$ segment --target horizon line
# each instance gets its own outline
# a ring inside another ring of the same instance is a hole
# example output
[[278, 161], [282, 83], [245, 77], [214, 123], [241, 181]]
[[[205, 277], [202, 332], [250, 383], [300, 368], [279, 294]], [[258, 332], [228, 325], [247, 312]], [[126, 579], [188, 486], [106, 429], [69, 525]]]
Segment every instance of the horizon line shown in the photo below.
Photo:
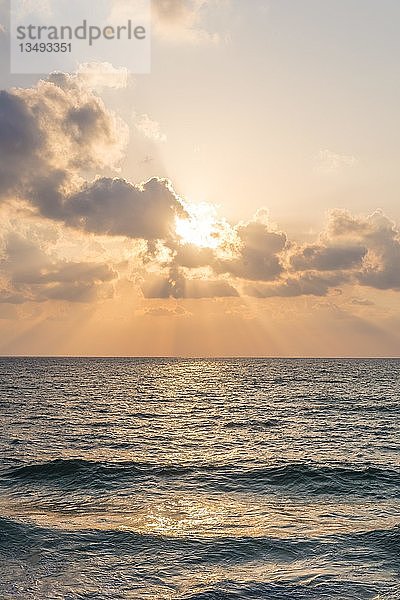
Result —
[[333, 356], [327, 355], [308, 355], [310, 356], [290, 355], [279, 356], [273, 355], [198, 355], [122, 355], [70, 354], [0, 354], [0, 359], [27, 358], [61, 358], [104, 359], [161, 359], [166, 360], [170, 359], [185, 360], [225, 360], [246, 359], [269, 360], [389, 360], [400, 360], [400, 355], [363, 355], [337, 355]]

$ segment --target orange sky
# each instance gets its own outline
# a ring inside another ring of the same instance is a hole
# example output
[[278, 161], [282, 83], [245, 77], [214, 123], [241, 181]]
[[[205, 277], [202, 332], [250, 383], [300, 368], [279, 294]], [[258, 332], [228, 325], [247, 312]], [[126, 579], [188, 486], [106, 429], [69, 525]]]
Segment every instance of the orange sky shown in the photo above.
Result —
[[[154, 2], [152, 73], [132, 77], [123, 65], [82, 64], [75, 73], [39, 77], [10, 75], [6, 63], [0, 63], [4, 88], [0, 95], [0, 354], [185, 356], [398, 356], [399, 352], [400, 241], [398, 197], [398, 144], [394, 132], [399, 110], [393, 100], [399, 84], [395, 62], [398, 37], [390, 26], [400, 9], [387, 0], [378, 5], [366, 0], [362, 9], [351, 2], [263, 2], [171, 0], [168, 15]], [[9, 44], [5, 27], [0, 28], [0, 50]], [[346, 6], [347, 21], [343, 28], [341, 7]], [[0, 23], [5, 21], [4, 5], [0, 5]], [[370, 38], [380, 41], [371, 49]]]

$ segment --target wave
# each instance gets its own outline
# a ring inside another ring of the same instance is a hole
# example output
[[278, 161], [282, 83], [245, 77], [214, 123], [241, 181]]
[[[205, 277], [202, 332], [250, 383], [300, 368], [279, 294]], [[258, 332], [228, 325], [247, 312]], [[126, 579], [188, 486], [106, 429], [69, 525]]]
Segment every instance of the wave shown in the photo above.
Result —
[[400, 524], [390, 529], [379, 529], [353, 534], [348, 534], [347, 537], [348, 542], [358, 546], [358, 545], [365, 546], [372, 546], [378, 549], [381, 553], [390, 555], [392, 557], [396, 557], [400, 560]]
[[0, 551], [14, 551], [22, 546], [28, 552], [30, 546], [57, 547], [60, 551], [63, 547], [70, 551], [89, 553], [136, 554], [146, 552], [152, 553], [156, 548], [158, 553], [178, 557], [180, 561], [192, 564], [205, 563], [210, 564], [222, 562], [240, 563], [263, 558], [268, 556], [284, 562], [299, 558], [309, 551], [316, 555], [318, 543], [316, 540], [299, 539], [283, 539], [271, 537], [252, 537], [248, 536], [236, 537], [180, 537], [113, 529], [92, 529], [70, 530], [49, 528], [8, 518], [0, 517]]
[[284, 538], [269, 536], [205, 536], [199, 537], [166, 535], [154, 533], [141, 533], [124, 529], [66, 529], [41, 526], [29, 521], [0, 516], [0, 547], [9, 543], [16, 544], [21, 540], [25, 543], [29, 540], [34, 544], [37, 538], [50, 542], [66, 540], [93, 545], [98, 545], [99, 549], [116, 548], [123, 550], [129, 549], [139, 551], [145, 547], [152, 548], [156, 546], [159, 550], [181, 550], [191, 556], [191, 560], [206, 559], [211, 561], [225, 559], [233, 561], [237, 558], [251, 560], [260, 555], [273, 554], [289, 558], [302, 557], [307, 553], [324, 555], [331, 550], [332, 552], [340, 544], [350, 548], [373, 548], [400, 558], [400, 524], [388, 529], [378, 529], [354, 533], [336, 534], [314, 537], [288, 537]]
[[27, 481], [42, 480], [67, 480], [73, 478], [80, 479], [82, 483], [86, 480], [98, 481], [102, 479], [118, 480], [118, 478], [137, 478], [149, 476], [180, 476], [185, 475], [191, 471], [190, 467], [167, 465], [161, 465], [128, 461], [122, 462], [109, 462], [95, 461], [80, 459], [56, 459], [42, 463], [33, 463], [26, 465], [17, 467], [1, 474], [0, 479], [6, 479]]
[[[290, 565], [298, 561], [302, 562], [308, 558], [315, 564], [330, 557], [345, 566], [350, 561], [354, 566], [365, 565], [366, 556], [371, 569], [383, 567], [398, 571], [400, 560], [398, 548], [400, 533], [399, 528], [336, 536], [328, 536], [317, 538], [239, 537], [179, 537], [112, 529], [104, 530], [89, 529], [73, 530], [48, 528], [0, 517], [0, 557], [22, 559], [40, 551], [45, 556], [57, 556], [57, 561], [81, 559], [97, 556], [99, 560], [122, 557], [125, 562], [129, 556], [152, 564], [156, 555], [158, 564], [171, 565], [172, 571], [178, 564], [180, 568], [199, 569], [214, 566], [228, 566], [233, 570], [235, 566], [271, 561], [283, 565]], [[219, 588], [201, 592], [210, 596], [187, 596], [194, 599], [219, 597], [212, 595], [223, 591]], [[307, 582], [315, 586], [316, 580], [302, 581], [302, 590]], [[280, 596], [266, 595], [261, 598], [277, 598]], [[286, 592], [290, 587], [285, 586], [281, 591]], [[343, 597], [333, 594], [326, 597]], [[360, 594], [352, 597], [366, 597]], [[240, 599], [247, 596], [239, 594]], [[322, 593], [318, 598], [325, 597]]]
[[399, 494], [400, 488], [400, 471], [369, 466], [362, 468], [356, 468], [336, 466], [323, 466], [304, 463], [292, 463], [279, 466], [264, 467], [252, 469], [233, 469], [219, 470], [219, 485], [224, 489], [231, 489], [237, 487], [243, 487], [261, 493], [275, 487], [282, 488], [295, 493], [301, 491], [305, 493], [334, 495], [347, 494], [380, 496], [384, 493]]
[[58, 459], [42, 463], [34, 463], [10, 469], [0, 475], [0, 485], [14, 482], [66, 484], [97, 486], [111, 484], [117, 486], [125, 481], [174, 480], [178, 479], [183, 483], [188, 483], [225, 490], [246, 489], [259, 492], [275, 487], [297, 490], [302, 489], [312, 493], [329, 494], [354, 493], [380, 495], [383, 489], [399, 493], [400, 487], [400, 471], [370, 466], [362, 468], [357, 468], [300, 463], [292, 463], [280, 465], [253, 467], [243, 465], [181, 464], [161, 464], [129, 461], [119, 462], [92, 461], [80, 459]]
[[[92, 573], [104, 582], [104, 592], [110, 582], [111, 569], [125, 577], [129, 567], [129, 576], [140, 579], [140, 589], [154, 584], [154, 573], [161, 570], [159, 582], [163, 586], [178, 573], [215, 573], [215, 578], [205, 577], [204, 584], [188, 587], [183, 595], [176, 590], [175, 598], [183, 600], [229, 600], [250, 598], [254, 600], [318, 600], [324, 598], [338, 598], [345, 600], [360, 598], [395, 600], [399, 598], [392, 583], [382, 578], [366, 580], [339, 577], [326, 569], [327, 561], [334, 560], [338, 569], [352, 565], [355, 571], [368, 569], [369, 574], [381, 571], [398, 572], [400, 561], [398, 547], [400, 532], [399, 528], [348, 535], [327, 536], [323, 538], [231, 537], [178, 537], [139, 533], [131, 531], [83, 529], [73, 530], [49, 528], [0, 517], [0, 560], [11, 571], [16, 561], [27, 566], [28, 570], [40, 568], [34, 573], [64, 573], [87, 574], [88, 565], [98, 565]], [[69, 590], [65, 597], [127, 598], [120, 587], [107, 595], [92, 582], [90, 590], [81, 596]], [[264, 563], [265, 567], [254, 580], [243, 577], [243, 573], [254, 574], [253, 567]], [[268, 577], [268, 564], [272, 564], [279, 570], [280, 578]], [[0, 581], [0, 597], [15, 597], [10, 594], [3, 595]], [[55, 593], [47, 593], [45, 597], [60, 597]]]
[[354, 598], [369, 598], [373, 600], [398, 600], [398, 596], [386, 595], [381, 593], [382, 586], [365, 584], [349, 580], [343, 581], [328, 574], [323, 576], [305, 576], [297, 581], [281, 581], [269, 582], [249, 581], [245, 582], [229, 581], [223, 581], [206, 590], [184, 595], [183, 600], [285, 600], [316, 600], [338, 598], [342, 600], [354, 600]]

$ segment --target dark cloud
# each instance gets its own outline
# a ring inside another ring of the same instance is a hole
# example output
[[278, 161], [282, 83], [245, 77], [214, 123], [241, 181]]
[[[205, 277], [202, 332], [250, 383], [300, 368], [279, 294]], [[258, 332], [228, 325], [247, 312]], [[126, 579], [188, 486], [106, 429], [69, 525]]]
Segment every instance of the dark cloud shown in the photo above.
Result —
[[267, 224], [257, 221], [253, 221], [237, 227], [237, 233], [239, 241], [239, 247], [236, 256], [229, 260], [221, 260], [216, 268], [219, 272], [228, 273], [236, 277], [249, 280], [266, 281], [272, 280], [282, 273], [283, 269], [281, 261], [281, 254], [285, 248], [287, 243], [287, 239], [285, 233], [279, 232], [271, 231]]
[[126, 143], [127, 135], [124, 124], [111, 112], [106, 109], [101, 99], [83, 86], [78, 77], [61, 74], [51, 75], [48, 80], [39, 82], [36, 87], [0, 92], [0, 196], [4, 199], [17, 197], [33, 204], [43, 216], [53, 217], [68, 191], [77, 186], [79, 173], [114, 166], [120, 159]]
[[27, 174], [40, 167], [39, 154], [43, 147], [43, 135], [32, 113], [29, 109], [24, 100], [13, 94], [1, 89], [0, 94], [0, 195], [15, 194], [21, 194], [26, 183]]
[[167, 180], [154, 178], [141, 185], [135, 185], [123, 179], [105, 177], [89, 182], [79, 182], [79, 175], [114, 166], [121, 157], [126, 133], [123, 126], [114, 114], [106, 109], [103, 102], [93, 91], [86, 88], [79, 77], [58, 73], [50, 76], [47, 81], [42, 81], [34, 88], [0, 93], [0, 195], [4, 198], [16, 197], [29, 202], [41, 216], [64, 222], [68, 226], [99, 234], [122, 235], [134, 238], [152, 239], [169, 237], [176, 215], [184, 213], [181, 203]]
[[311, 270], [324, 271], [332, 271], [350, 269], [361, 265], [363, 259], [367, 252], [366, 246], [324, 246], [315, 244], [305, 246], [292, 256], [290, 260], [291, 266], [297, 271]]
[[85, 185], [79, 192], [69, 197], [60, 208], [59, 219], [64, 221], [68, 225], [90, 232], [102, 234], [119, 235], [150, 240], [157, 239], [164, 239], [170, 236], [173, 229], [176, 215], [184, 213], [182, 206], [167, 180], [154, 178], [139, 186], [134, 185], [122, 179], [101, 178], [90, 184]]
[[360, 268], [353, 272], [354, 278], [359, 284], [379, 289], [385, 289], [400, 290], [400, 233], [398, 227], [382, 211], [378, 211], [367, 217], [357, 217], [352, 215], [347, 211], [336, 211], [331, 215], [328, 230], [331, 239], [350, 240], [356, 240], [365, 247], [367, 251]]
[[399, 232], [392, 223], [379, 221], [379, 225], [375, 220], [373, 231], [368, 234], [367, 240], [370, 244], [369, 251], [364, 267], [358, 277], [359, 283], [365, 285], [379, 289], [390, 289], [400, 291], [400, 241]]

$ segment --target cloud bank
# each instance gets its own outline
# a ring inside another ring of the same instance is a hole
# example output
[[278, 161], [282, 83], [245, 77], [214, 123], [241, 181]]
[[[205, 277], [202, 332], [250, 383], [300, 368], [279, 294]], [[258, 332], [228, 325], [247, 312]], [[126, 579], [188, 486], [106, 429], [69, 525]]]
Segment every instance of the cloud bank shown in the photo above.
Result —
[[[196, 234], [197, 244], [179, 234], [177, 219], [190, 219], [190, 204], [179, 197], [169, 180], [156, 177], [142, 183], [134, 183], [117, 175], [128, 139], [128, 128], [115, 113], [107, 108], [94, 88], [105, 83], [94, 79], [94, 70], [87, 66], [74, 75], [54, 74], [34, 87], [0, 92], [0, 199], [2, 210], [23, 215], [27, 222], [35, 219], [76, 234], [93, 237], [106, 236], [118, 245], [126, 240], [142, 242], [140, 261], [136, 256], [129, 268], [105, 260], [101, 248], [94, 260], [77, 260], [56, 251], [49, 244], [6, 227], [0, 228], [2, 274], [0, 292], [0, 302], [7, 303], [55, 301], [84, 302], [113, 296], [113, 282], [122, 277], [129, 277], [147, 298], [227, 298], [242, 295], [257, 298], [316, 296], [340, 293], [345, 286], [360, 286], [383, 290], [400, 291], [400, 230], [381, 210], [369, 215], [354, 215], [345, 210], [335, 210], [329, 216], [326, 227], [312, 243], [299, 244], [270, 222], [267, 210], [261, 209], [248, 222], [230, 223], [209, 211], [207, 219], [212, 221], [208, 232], [195, 231], [203, 225], [195, 220], [185, 230]], [[124, 84], [124, 74], [107, 66], [104, 73], [111, 76], [114, 88]], [[149, 116], [145, 124], [153, 123]]]

